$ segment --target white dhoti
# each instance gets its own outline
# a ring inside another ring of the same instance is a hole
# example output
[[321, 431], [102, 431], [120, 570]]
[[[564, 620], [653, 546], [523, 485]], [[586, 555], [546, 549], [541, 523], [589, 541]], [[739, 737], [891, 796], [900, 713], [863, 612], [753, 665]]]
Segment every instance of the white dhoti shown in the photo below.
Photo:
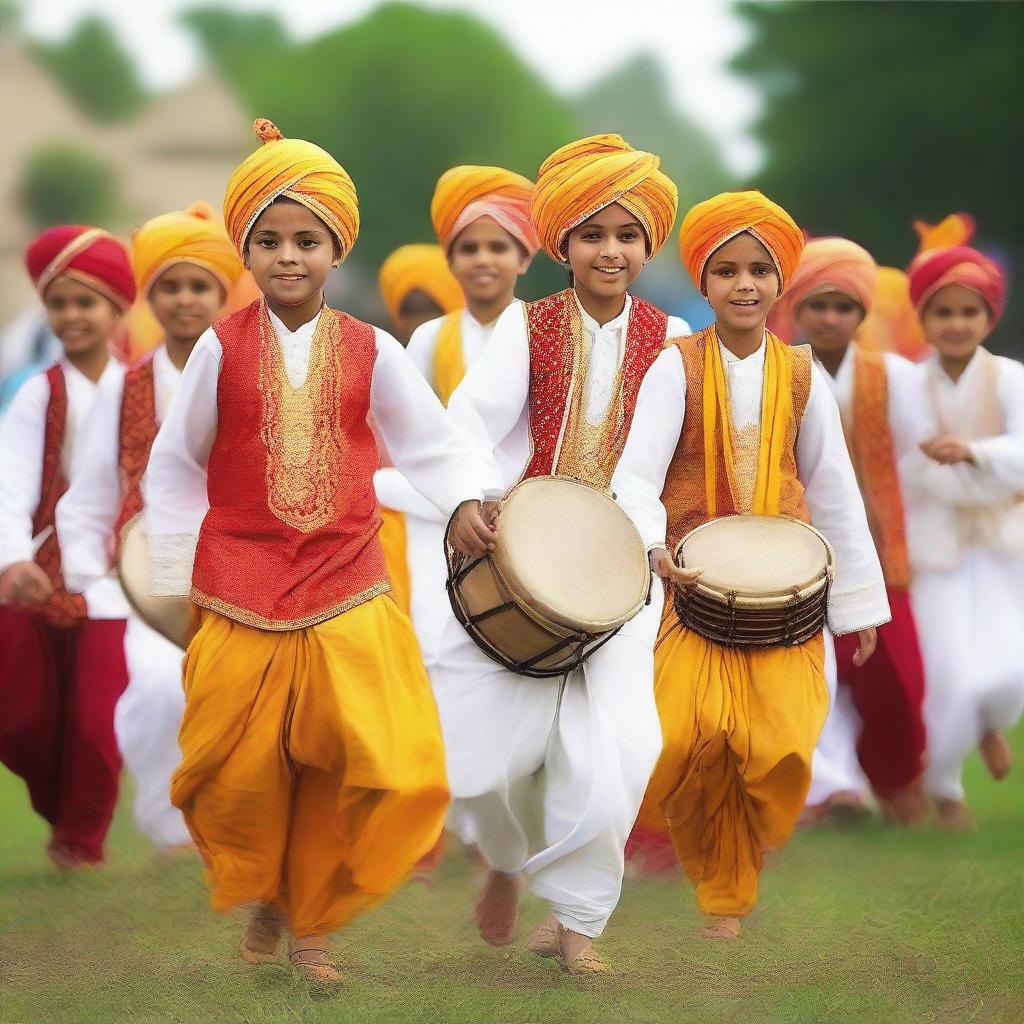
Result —
[[451, 611], [446, 589], [447, 569], [443, 544], [445, 524], [437, 519], [425, 519], [411, 513], [406, 513], [407, 555], [411, 584], [410, 615], [428, 674], [432, 676], [436, 665], [441, 635]]
[[170, 803], [170, 780], [181, 759], [178, 737], [184, 706], [182, 679], [183, 651], [132, 614], [128, 617], [125, 638], [125, 653], [130, 682], [119, 700], [115, 712], [115, 734], [125, 765], [133, 779], [135, 792], [133, 812], [137, 826], [158, 847], [167, 848], [189, 842], [190, 836], [181, 813]]
[[927, 737], [926, 791], [933, 796], [958, 801], [963, 799], [962, 764], [987, 730], [1009, 729], [1024, 712], [1024, 560], [984, 549], [969, 549], [956, 569], [918, 571], [912, 583], [912, 596], [927, 680], [924, 709]]
[[653, 690], [653, 653], [662, 607], [662, 583], [655, 579], [651, 602], [567, 679], [536, 679], [511, 673], [488, 658], [450, 614], [442, 635], [433, 684], [443, 728], [454, 819], [466, 839], [474, 841], [491, 867], [505, 873], [526, 873], [534, 894], [548, 902], [561, 925], [591, 938], [600, 935], [620, 896], [624, 862], [623, 851], [663, 742]]

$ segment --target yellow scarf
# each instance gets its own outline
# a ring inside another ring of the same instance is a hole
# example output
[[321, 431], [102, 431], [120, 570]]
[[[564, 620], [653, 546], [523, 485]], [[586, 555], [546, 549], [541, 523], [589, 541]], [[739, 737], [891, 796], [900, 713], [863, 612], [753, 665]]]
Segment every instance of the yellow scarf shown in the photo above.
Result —
[[[784, 344], [772, 332], [766, 332], [757, 475], [750, 511], [756, 514], [778, 515], [780, 511], [783, 457], [788, 425], [792, 416], [792, 361], [788, 359]], [[734, 496], [738, 494], [735, 466], [735, 431], [729, 403], [728, 384], [717, 334], [710, 331], [705, 348], [705, 365], [703, 397], [704, 467], [709, 519], [717, 516], [716, 471], [720, 450]], [[715, 427], [721, 423], [721, 434]]]
[[447, 407], [450, 397], [465, 375], [466, 369], [462, 343], [461, 326], [463, 311], [458, 310], [445, 316], [438, 333], [433, 359], [433, 387], [442, 404]]

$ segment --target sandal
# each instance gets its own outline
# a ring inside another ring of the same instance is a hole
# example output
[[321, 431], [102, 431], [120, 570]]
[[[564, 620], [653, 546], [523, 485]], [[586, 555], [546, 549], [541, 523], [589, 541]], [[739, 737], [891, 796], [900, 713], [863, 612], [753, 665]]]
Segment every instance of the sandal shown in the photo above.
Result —
[[242, 939], [241, 956], [247, 963], [256, 965], [273, 962], [277, 959], [277, 948], [284, 929], [283, 915], [275, 908], [263, 905], [253, 909], [245, 932]]
[[289, 956], [294, 973], [302, 980], [312, 987], [329, 989], [338, 986], [343, 980], [343, 976], [337, 968], [325, 944], [325, 940], [312, 937], [297, 940]]
[[572, 976], [588, 976], [609, 975], [614, 973], [610, 965], [602, 959], [593, 947], [589, 947], [576, 956], [572, 961], [566, 962], [564, 958], [560, 957], [559, 962], [563, 969]]
[[528, 951], [539, 957], [546, 958], [561, 957], [560, 936], [560, 926], [557, 920], [549, 916], [533, 933], [526, 947]]
[[738, 918], [727, 916], [710, 916], [697, 932], [698, 937], [706, 939], [732, 941], [739, 939], [742, 933], [742, 927]]

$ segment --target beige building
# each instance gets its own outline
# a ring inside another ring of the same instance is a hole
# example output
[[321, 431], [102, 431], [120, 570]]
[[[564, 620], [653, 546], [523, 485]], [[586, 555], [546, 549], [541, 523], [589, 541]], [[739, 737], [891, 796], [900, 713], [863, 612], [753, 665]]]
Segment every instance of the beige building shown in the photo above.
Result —
[[24, 269], [23, 253], [33, 229], [19, 208], [16, 195], [26, 161], [40, 149], [58, 143], [70, 144], [106, 163], [115, 176], [120, 215], [115, 223], [101, 225], [124, 239], [146, 218], [204, 199], [219, 211], [227, 178], [240, 160], [253, 148], [250, 120], [221, 81], [209, 71], [182, 87], [155, 97], [136, 118], [112, 125], [95, 124], [78, 111], [51, 76], [11, 38], [0, 37], [0, 130], [2, 141], [0, 177], [0, 328], [31, 306], [35, 297]]

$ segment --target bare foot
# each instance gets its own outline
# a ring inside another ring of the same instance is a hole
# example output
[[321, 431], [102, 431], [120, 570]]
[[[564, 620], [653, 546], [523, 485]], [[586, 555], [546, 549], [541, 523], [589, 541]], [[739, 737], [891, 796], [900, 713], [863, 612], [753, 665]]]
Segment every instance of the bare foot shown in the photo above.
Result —
[[611, 968], [593, 948], [593, 938], [560, 926], [559, 931], [560, 959], [561, 964], [568, 973], [580, 976], [605, 975], [613, 973]]
[[936, 822], [939, 827], [953, 831], [963, 831], [971, 828], [974, 823], [973, 815], [963, 801], [944, 799], [937, 799], [936, 804]]
[[827, 808], [827, 804], [819, 804], [815, 805], [805, 805], [798, 816], [796, 823], [796, 827], [801, 828], [809, 827], [815, 825], [822, 819], [826, 812]]
[[277, 908], [269, 905], [258, 904], [252, 908], [247, 926], [242, 940], [241, 955], [246, 962], [252, 964], [270, 963], [275, 961], [278, 944], [284, 929], [284, 917]]
[[1006, 778], [1012, 768], [1013, 756], [1011, 749], [1003, 733], [998, 730], [989, 730], [984, 735], [978, 748], [983, 761], [991, 777], [998, 782]]
[[536, 956], [545, 958], [561, 956], [560, 936], [560, 926], [553, 914], [549, 914], [547, 918], [536, 928], [527, 944], [527, 949]]
[[518, 922], [518, 912], [522, 883], [519, 876], [490, 870], [484, 888], [475, 906], [475, 917], [481, 937], [491, 945], [498, 946], [509, 944], [515, 939]]
[[698, 929], [697, 934], [699, 938], [724, 941], [735, 941], [742, 935], [742, 928], [740, 920], [736, 917], [716, 915], [709, 915], [703, 925]]
[[326, 937], [322, 936], [306, 936], [293, 940], [290, 958], [294, 973], [313, 988], [332, 988], [343, 982], [343, 977], [335, 965], [328, 951]]
[[920, 823], [928, 815], [928, 801], [923, 791], [920, 778], [885, 798], [878, 798], [884, 817], [890, 823], [894, 822], [904, 826], [909, 826]]
[[63, 873], [74, 871], [81, 868], [94, 865], [94, 861], [82, 854], [78, 848], [71, 844], [52, 839], [45, 850], [51, 862]]
[[824, 813], [826, 817], [837, 824], [845, 826], [857, 824], [870, 816], [871, 812], [865, 798], [861, 793], [851, 790], [846, 790], [833, 793], [824, 803]]

